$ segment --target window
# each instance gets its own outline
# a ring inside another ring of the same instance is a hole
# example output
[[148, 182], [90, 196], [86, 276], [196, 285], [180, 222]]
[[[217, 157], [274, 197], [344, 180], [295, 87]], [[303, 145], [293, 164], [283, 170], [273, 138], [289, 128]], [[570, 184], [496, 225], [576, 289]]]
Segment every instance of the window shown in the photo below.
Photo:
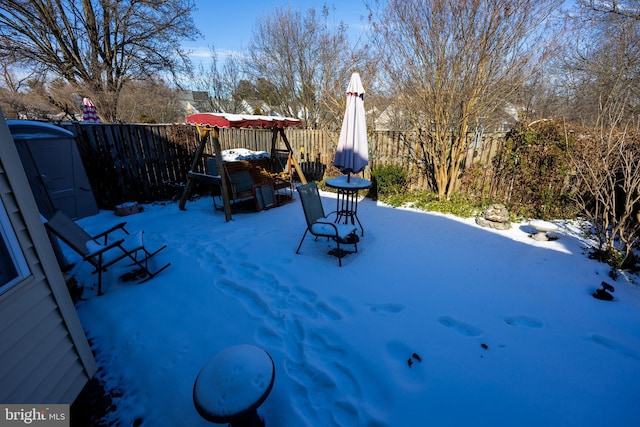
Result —
[[14, 231], [10, 222], [2, 200], [0, 200], [0, 293], [5, 291], [26, 277], [30, 274], [27, 264]]

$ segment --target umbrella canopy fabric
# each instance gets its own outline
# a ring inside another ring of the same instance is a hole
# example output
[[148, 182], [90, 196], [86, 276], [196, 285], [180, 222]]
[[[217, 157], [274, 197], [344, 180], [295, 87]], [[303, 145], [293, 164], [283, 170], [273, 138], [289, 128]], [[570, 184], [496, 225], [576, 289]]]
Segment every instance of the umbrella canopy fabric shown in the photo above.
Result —
[[362, 85], [359, 73], [353, 73], [348, 86], [347, 91], [346, 109], [337, 149], [334, 161], [334, 166], [338, 167], [343, 174], [359, 173], [368, 165], [368, 150], [366, 120], [364, 105], [364, 95], [365, 91]]
[[223, 128], [282, 128], [295, 126], [299, 126], [301, 122], [299, 119], [291, 118], [257, 115], [225, 114], [227, 113], [199, 113], [186, 116], [186, 123]]
[[82, 101], [83, 122], [88, 123], [101, 123], [101, 120], [97, 113], [96, 107], [93, 103], [89, 98], [85, 97]]

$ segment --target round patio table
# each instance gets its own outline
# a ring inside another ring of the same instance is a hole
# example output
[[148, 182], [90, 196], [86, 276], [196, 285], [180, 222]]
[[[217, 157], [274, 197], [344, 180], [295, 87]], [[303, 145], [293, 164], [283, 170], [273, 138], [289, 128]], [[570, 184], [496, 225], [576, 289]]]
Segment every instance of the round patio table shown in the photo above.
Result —
[[257, 412], [258, 407], [264, 402], [272, 389], [275, 377], [275, 368], [271, 356], [262, 348], [251, 345], [238, 345], [223, 350], [210, 359], [203, 367], [196, 378], [193, 390], [193, 396], [194, 404], [199, 414], [208, 421], [215, 423], [228, 423], [232, 427], [261, 427], [265, 425]]
[[371, 182], [365, 179], [353, 176], [349, 177], [345, 176], [341, 176], [336, 178], [327, 179], [325, 184], [329, 187], [337, 190], [336, 224], [342, 220], [346, 224], [350, 221], [352, 225], [358, 224], [361, 230], [361, 235], [364, 236], [364, 229], [357, 215], [358, 201], [358, 191], [371, 188]]

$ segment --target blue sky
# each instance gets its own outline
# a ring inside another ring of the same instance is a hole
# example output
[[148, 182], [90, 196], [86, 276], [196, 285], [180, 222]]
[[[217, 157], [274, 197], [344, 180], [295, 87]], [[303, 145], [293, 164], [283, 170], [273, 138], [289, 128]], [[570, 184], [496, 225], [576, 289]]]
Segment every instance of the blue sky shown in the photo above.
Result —
[[[206, 0], [195, 0], [197, 10], [193, 16], [195, 26], [202, 32], [203, 37], [194, 42], [184, 42], [184, 47], [192, 51], [192, 58], [195, 66], [201, 61], [206, 63], [210, 57], [210, 46], [214, 46], [221, 62], [229, 53], [245, 51], [252, 36], [252, 31], [257, 20], [270, 14], [278, 7], [284, 8], [289, 7], [295, 11], [300, 11], [303, 15], [311, 8], [315, 8], [319, 13], [325, 3], [332, 11], [330, 21], [343, 22], [349, 27], [349, 36], [354, 42], [363, 33], [366, 26], [368, 11], [365, 5], [365, 0], [245, 0], [238, 1]], [[575, 0], [564, 0], [564, 7], [570, 7], [575, 4]], [[369, 0], [370, 4], [375, 0]]]
[[197, 11], [193, 15], [195, 25], [205, 37], [194, 42], [185, 43], [185, 48], [193, 51], [193, 61], [209, 58], [209, 46], [214, 46], [221, 60], [229, 51], [241, 51], [246, 48], [251, 38], [253, 28], [257, 19], [269, 15], [277, 7], [285, 8], [287, 7], [305, 14], [308, 9], [314, 8], [319, 12], [325, 3], [332, 11], [332, 16], [336, 23], [342, 21], [349, 26], [350, 36], [357, 35], [366, 20], [367, 10], [363, 0], [341, 0], [336, 2], [317, 0], [247, 0], [237, 1], [205, 0], [196, 0]]

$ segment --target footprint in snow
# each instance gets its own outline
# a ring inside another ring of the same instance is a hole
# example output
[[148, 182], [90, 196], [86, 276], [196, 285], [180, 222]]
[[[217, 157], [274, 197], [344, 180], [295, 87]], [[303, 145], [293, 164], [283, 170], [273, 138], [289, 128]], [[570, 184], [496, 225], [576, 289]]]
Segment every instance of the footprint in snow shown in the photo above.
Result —
[[370, 304], [369, 309], [373, 312], [383, 314], [393, 314], [398, 313], [406, 308], [402, 305], [389, 303], [390, 304]]
[[590, 340], [597, 344], [614, 351], [616, 351], [628, 357], [638, 360], [640, 360], [640, 355], [634, 351], [620, 343], [616, 341], [603, 336], [597, 335], [590, 336]]
[[448, 316], [443, 316], [437, 320], [444, 326], [450, 328], [459, 333], [465, 336], [474, 337], [482, 335], [482, 331], [478, 328], [471, 325]]
[[528, 316], [520, 315], [518, 316], [514, 316], [506, 317], [504, 320], [508, 325], [535, 328], [541, 328], [544, 326], [544, 322], [538, 319]]

